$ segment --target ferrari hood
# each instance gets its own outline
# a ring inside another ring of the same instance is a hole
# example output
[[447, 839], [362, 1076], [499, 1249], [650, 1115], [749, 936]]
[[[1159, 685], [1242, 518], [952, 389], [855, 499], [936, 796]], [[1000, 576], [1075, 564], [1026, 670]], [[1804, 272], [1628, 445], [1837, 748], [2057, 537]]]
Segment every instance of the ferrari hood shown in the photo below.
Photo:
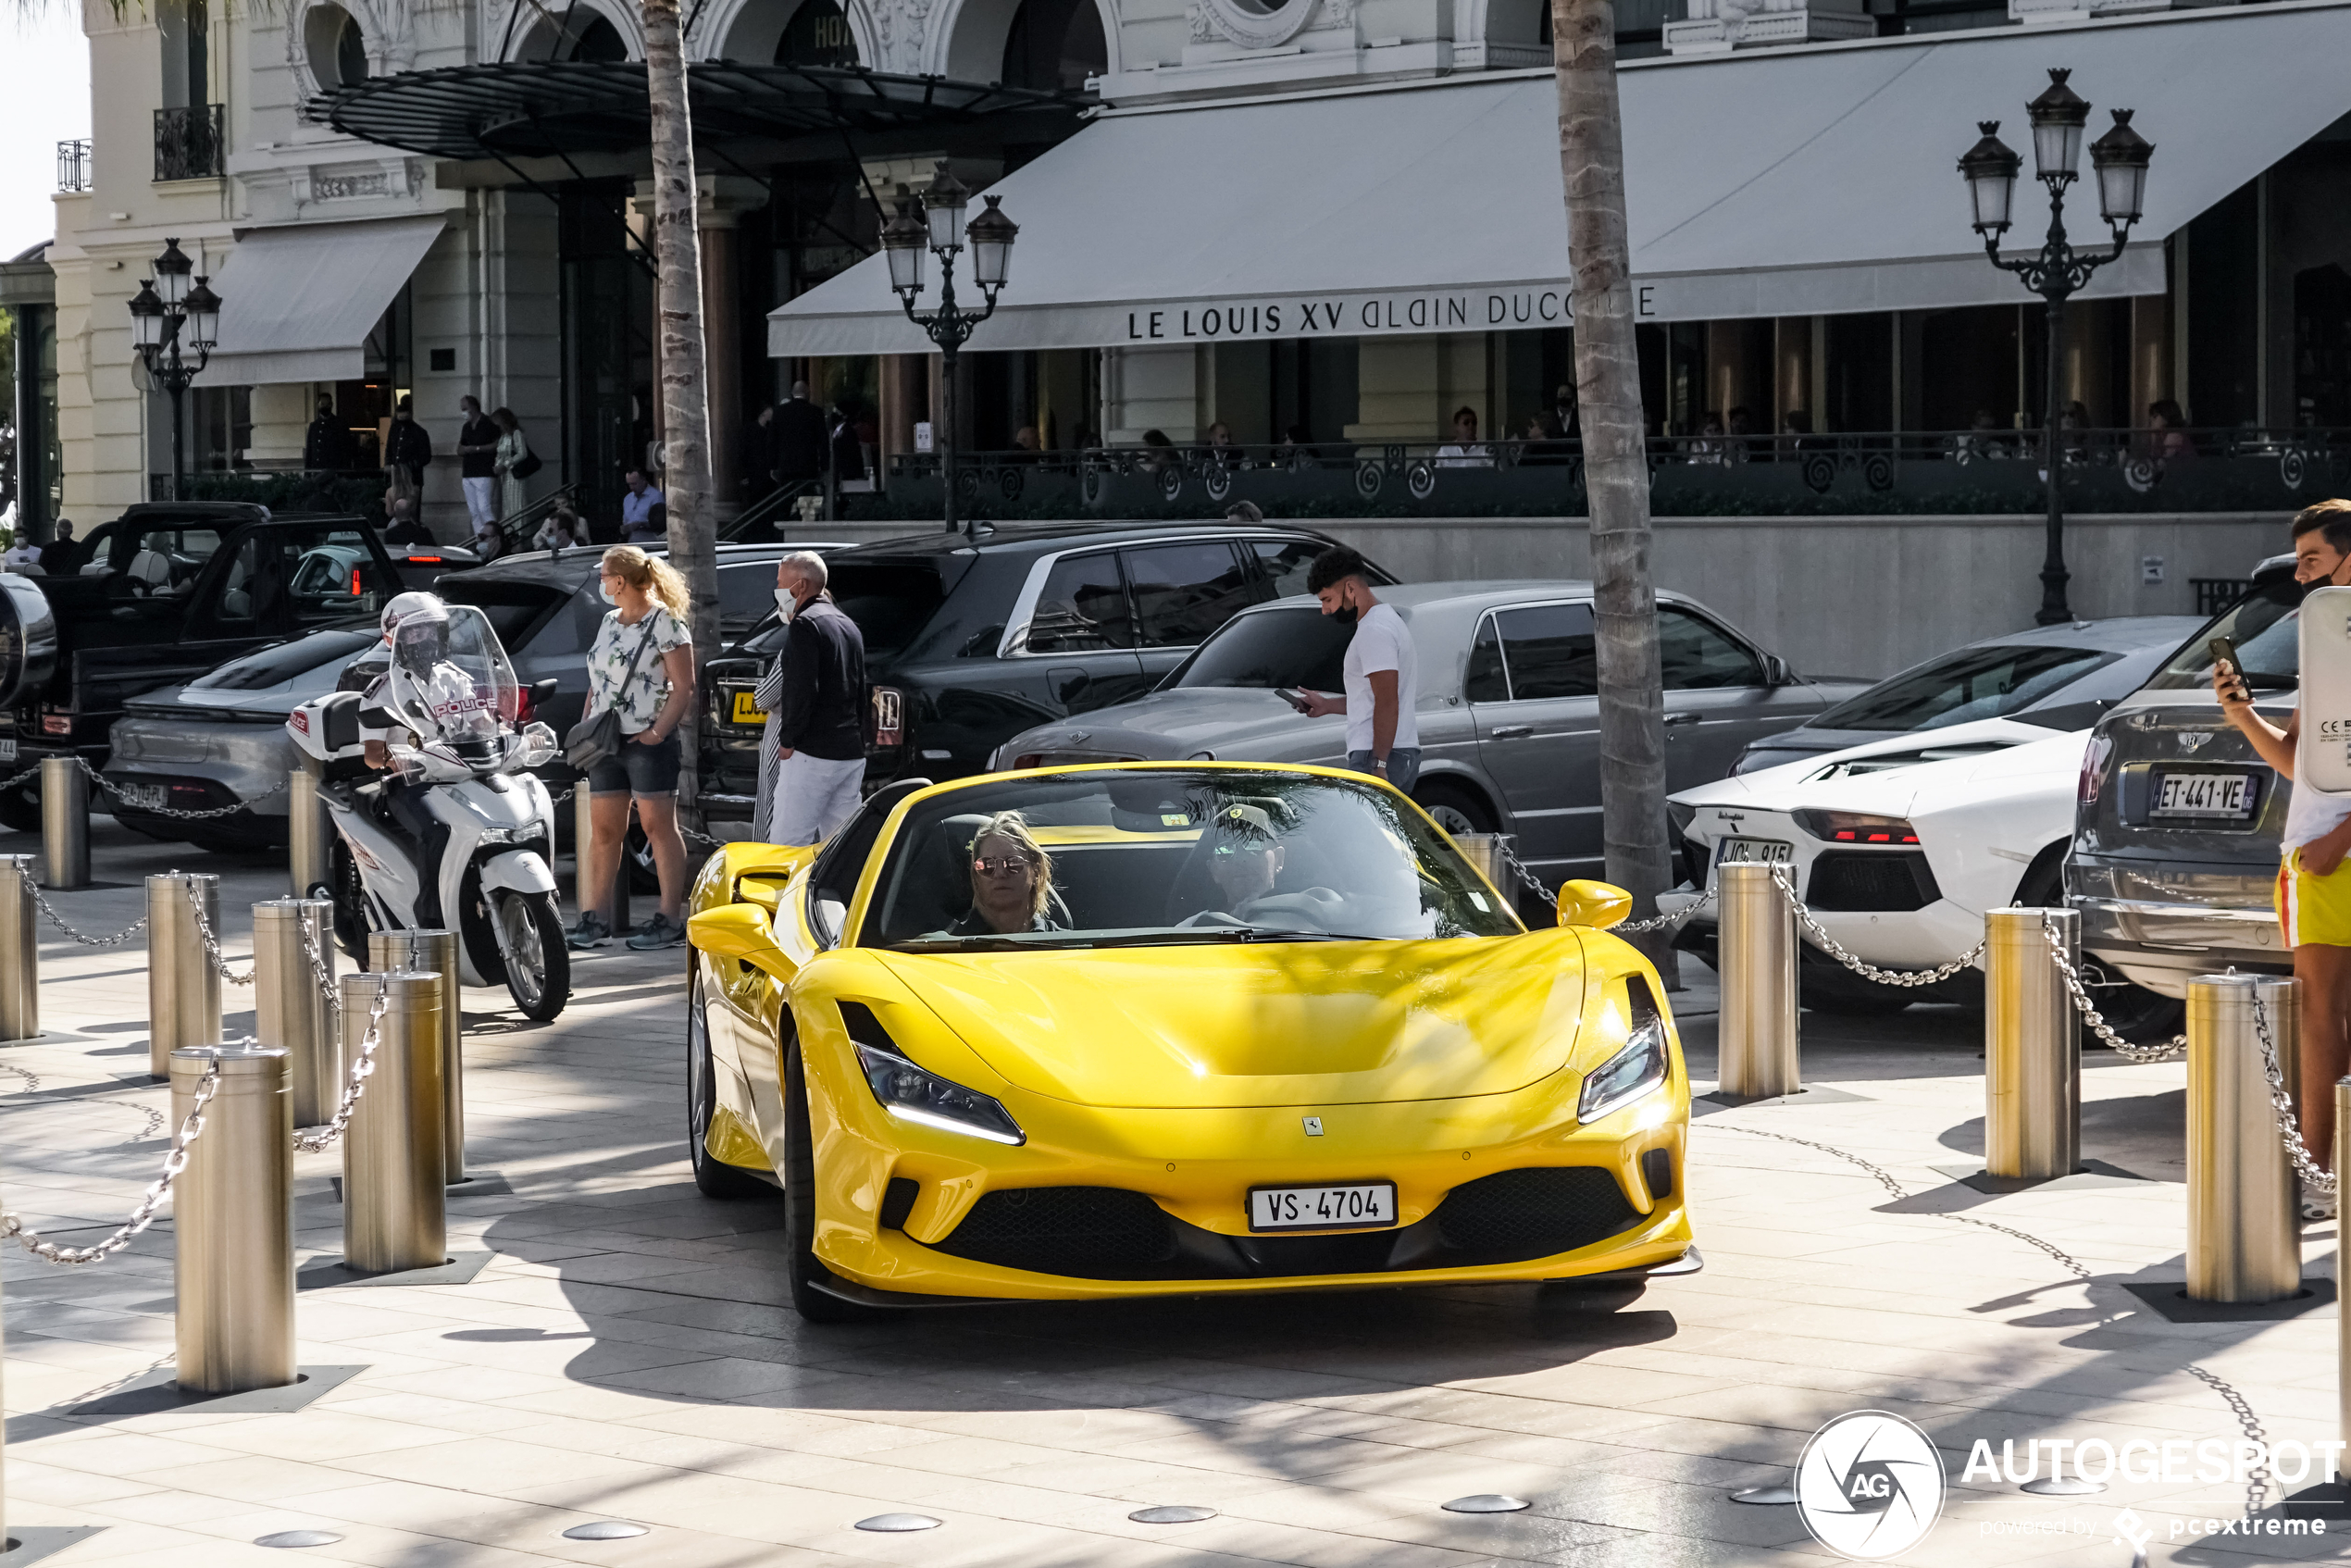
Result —
[[1346, 943], [1305, 942], [983, 954], [886, 954], [885, 963], [992, 1068], [1020, 1089], [1071, 1102], [1115, 1108], [1216, 1108], [1415, 1101], [1511, 1092], [1561, 1070], [1572, 1056], [1585, 996], [1581, 944], [1572, 932], [1551, 931], [1508, 939]]

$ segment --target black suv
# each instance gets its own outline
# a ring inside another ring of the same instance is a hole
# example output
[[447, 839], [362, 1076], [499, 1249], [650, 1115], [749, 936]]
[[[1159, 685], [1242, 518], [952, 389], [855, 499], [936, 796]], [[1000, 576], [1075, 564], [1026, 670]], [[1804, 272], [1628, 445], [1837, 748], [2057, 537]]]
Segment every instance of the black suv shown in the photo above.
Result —
[[[1152, 689], [1207, 635], [1243, 607], [1303, 591], [1310, 562], [1337, 541], [1308, 529], [1278, 525], [1063, 524], [999, 526], [976, 538], [942, 532], [827, 553], [829, 592], [864, 633], [874, 711], [866, 781], [869, 788], [909, 775], [941, 779], [981, 772], [998, 743], [1039, 722], [1122, 702]], [[712, 748], [703, 760], [704, 806], [715, 817], [750, 816], [755, 797], [757, 755], [764, 717], [751, 700], [759, 673], [782, 642], [782, 624], [772, 616], [709, 667]]]

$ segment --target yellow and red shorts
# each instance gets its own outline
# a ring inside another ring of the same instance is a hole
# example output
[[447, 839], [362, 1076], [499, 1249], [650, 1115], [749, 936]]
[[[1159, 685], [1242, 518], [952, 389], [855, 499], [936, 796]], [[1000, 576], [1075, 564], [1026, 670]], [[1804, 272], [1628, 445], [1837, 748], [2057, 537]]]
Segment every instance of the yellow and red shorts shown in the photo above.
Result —
[[2301, 869], [2298, 847], [2283, 857], [2276, 883], [2274, 902], [2286, 946], [2319, 945], [2351, 947], [2351, 858], [2323, 877]]

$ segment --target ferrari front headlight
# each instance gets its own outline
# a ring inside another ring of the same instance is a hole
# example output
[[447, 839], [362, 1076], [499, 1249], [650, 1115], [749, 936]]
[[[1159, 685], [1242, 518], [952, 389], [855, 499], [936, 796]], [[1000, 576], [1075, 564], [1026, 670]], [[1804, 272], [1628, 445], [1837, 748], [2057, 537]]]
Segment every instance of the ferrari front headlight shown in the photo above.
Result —
[[903, 1055], [858, 1041], [854, 1046], [870, 1089], [893, 1117], [942, 1130], [977, 1137], [999, 1143], [1016, 1146], [1026, 1142], [1025, 1134], [1000, 1101], [919, 1068]]
[[1627, 986], [1635, 1026], [1627, 1043], [1585, 1079], [1579, 1098], [1577, 1121], [1587, 1126], [1661, 1088], [1666, 1079], [1670, 1064], [1664, 1019], [1648, 996], [1646, 984], [1636, 977]]

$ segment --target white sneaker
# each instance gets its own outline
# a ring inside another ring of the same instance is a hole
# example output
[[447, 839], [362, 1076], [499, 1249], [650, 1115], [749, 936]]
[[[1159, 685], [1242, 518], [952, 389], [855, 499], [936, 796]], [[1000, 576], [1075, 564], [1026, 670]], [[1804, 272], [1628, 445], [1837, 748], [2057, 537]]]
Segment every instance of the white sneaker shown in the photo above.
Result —
[[2302, 1187], [2299, 1210], [2302, 1220], [2309, 1224], [2335, 1219], [2337, 1213], [2337, 1197], [2332, 1193], [2323, 1192], [2305, 1182]]

